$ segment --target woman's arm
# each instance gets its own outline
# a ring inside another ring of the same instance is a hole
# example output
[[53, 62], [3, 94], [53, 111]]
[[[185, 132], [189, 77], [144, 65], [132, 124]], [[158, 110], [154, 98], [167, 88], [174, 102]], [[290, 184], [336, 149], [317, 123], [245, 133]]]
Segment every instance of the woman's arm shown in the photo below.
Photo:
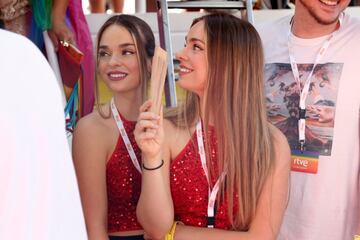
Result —
[[262, 190], [254, 219], [248, 232], [229, 231], [218, 229], [203, 228], [178, 225], [175, 232], [175, 240], [201, 240], [205, 239], [210, 240], [216, 240], [220, 239], [225, 240], [275, 240], [279, 232], [284, 212], [285, 211], [288, 199], [288, 194], [290, 170], [290, 150], [286, 139], [280, 131], [272, 127], [273, 136], [274, 142], [273, 142], [275, 153], [275, 164], [274, 169], [267, 179]]
[[143, 227], [147, 235], [152, 239], [162, 239], [171, 227], [174, 219], [173, 207], [170, 189], [169, 175], [170, 161], [170, 154], [164, 142], [164, 133], [162, 116], [158, 116], [150, 112], [147, 112], [151, 105], [151, 101], [146, 101], [140, 109], [140, 116], [134, 132], [135, 138], [138, 145], [142, 151], [142, 157], [143, 165], [147, 168], [155, 168], [161, 166], [161, 167], [155, 170], [150, 170], [142, 169], [142, 183], [141, 192], [137, 208], [137, 218], [139, 222]]
[[58, 47], [58, 43], [60, 40], [64, 41], [64, 40], [69, 42], [73, 44], [75, 44], [74, 36], [73, 34], [66, 24], [65, 19], [66, 15], [66, 11], [69, 3], [69, 0], [53, 0], [53, 5], [51, 18], [52, 24], [51, 28], [49, 31], [49, 37], [51, 38], [56, 50]]
[[106, 180], [106, 153], [103, 139], [101, 137], [101, 132], [99, 128], [89, 116], [79, 121], [74, 132], [73, 139], [73, 149], [72, 147], [74, 164], [78, 181], [81, 198], [85, 219], [88, 236], [89, 240], [108, 240], [107, 229], [107, 203]]

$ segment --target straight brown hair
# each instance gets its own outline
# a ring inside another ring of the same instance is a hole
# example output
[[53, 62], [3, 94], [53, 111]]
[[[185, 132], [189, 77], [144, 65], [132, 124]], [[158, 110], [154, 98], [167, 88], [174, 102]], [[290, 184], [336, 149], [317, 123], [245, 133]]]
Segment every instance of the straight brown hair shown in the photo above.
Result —
[[[225, 180], [221, 184], [219, 201], [227, 200], [229, 220], [234, 230], [247, 231], [254, 217], [260, 195], [266, 179], [272, 170], [273, 164], [273, 149], [269, 127], [266, 114], [263, 77], [264, 61], [262, 45], [259, 35], [253, 26], [249, 23], [229, 14], [223, 13], [213, 13], [193, 20], [192, 26], [200, 21], [204, 21], [206, 37], [206, 43], [208, 67], [208, 79], [206, 83], [204, 95], [205, 106], [203, 115], [204, 137], [207, 143], [210, 115], [212, 119], [217, 140], [219, 173], [226, 172]], [[168, 119], [180, 128], [184, 128], [195, 125], [200, 113], [199, 97], [193, 93], [187, 92], [184, 103], [178, 108], [167, 113]], [[209, 161], [209, 144], [206, 147], [207, 161]]]

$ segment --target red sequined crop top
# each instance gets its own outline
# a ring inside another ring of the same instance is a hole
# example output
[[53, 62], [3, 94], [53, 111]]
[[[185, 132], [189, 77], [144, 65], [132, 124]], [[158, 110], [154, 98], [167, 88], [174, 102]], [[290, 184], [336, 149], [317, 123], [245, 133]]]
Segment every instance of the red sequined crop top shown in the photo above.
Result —
[[[137, 221], [136, 214], [136, 207], [140, 195], [141, 185], [141, 175], [134, 166], [120, 134], [119, 135], [118, 141], [113, 153], [107, 163], [106, 170], [107, 193], [108, 203], [108, 233], [130, 231], [143, 229]], [[135, 141], [133, 132], [135, 127], [136, 122], [127, 121], [122, 116], [123, 124], [133, 147], [139, 163], [141, 160], [141, 151]]]
[[[207, 217], [208, 195], [208, 185], [205, 173], [201, 165], [200, 156], [198, 152], [198, 148], [196, 134], [194, 133], [192, 137], [182, 151], [176, 158], [172, 160], [170, 168], [170, 176], [171, 192], [174, 206], [175, 220], [183, 222], [186, 225], [202, 227], [207, 227]], [[215, 215], [215, 228], [227, 229], [231, 229], [231, 225], [228, 219], [226, 200], [219, 207], [218, 205]], [[216, 140], [214, 130], [210, 129], [209, 134], [211, 154], [210, 153], [211, 165], [209, 168], [214, 168], [214, 173], [218, 172], [216, 154]], [[211, 178], [212, 184], [213, 187], [218, 178], [217, 174]]]

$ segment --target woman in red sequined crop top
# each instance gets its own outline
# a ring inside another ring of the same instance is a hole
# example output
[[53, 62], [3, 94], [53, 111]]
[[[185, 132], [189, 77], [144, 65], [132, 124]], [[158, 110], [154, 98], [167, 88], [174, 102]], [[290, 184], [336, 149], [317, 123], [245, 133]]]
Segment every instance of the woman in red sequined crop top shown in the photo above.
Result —
[[[167, 119], [156, 122], [150, 120], [156, 116], [146, 112], [152, 102], [145, 102], [140, 109], [140, 117], [135, 129], [135, 138], [142, 152], [144, 169], [141, 193], [137, 208], [138, 219], [150, 239], [160, 239], [167, 234], [169, 238], [186, 240], [271, 239], [276, 239], [287, 202], [290, 164], [290, 153], [286, 138], [267, 121], [263, 86], [263, 52], [260, 38], [252, 25], [226, 13], [214, 13], [195, 19], [187, 36], [184, 49], [177, 54], [177, 58], [180, 62], [180, 78], [178, 84], [188, 92], [185, 100], [181, 106], [166, 113]], [[179, 220], [180, 224], [172, 223]]]
[[98, 90], [96, 94], [97, 110], [79, 121], [74, 132], [73, 145], [73, 156], [79, 184], [82, 202], [89, 239], [99, 240], [106, 239], [143, 239], [143, 230], [136, 217], [136, 206], [139, 198], [141, 185], [141, 153], [134, 139], [133, 133], [139, 113], [139, 108], [146, 96], [147, 84], [150, 75], [151, 65], [151, 60], [154, 54], [155, 44], [154, 36], [151, 29], [143, 20], [131, 15], [118, 15], [108, 19], [98, 32], [97, 53], [97, 64], [98, 74], [113, 94], [112, 100], [103, 105], [99, 104]]

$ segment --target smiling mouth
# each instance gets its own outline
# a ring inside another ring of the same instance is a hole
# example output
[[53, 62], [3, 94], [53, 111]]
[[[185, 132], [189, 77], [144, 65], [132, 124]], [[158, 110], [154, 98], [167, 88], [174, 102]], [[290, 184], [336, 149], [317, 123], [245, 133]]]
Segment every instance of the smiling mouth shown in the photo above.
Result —
[[320, 0], [320, 2], [328, 6], [336, 6], [338, 3], [338, 1], [323, 0]]
[[190, 69], [183, 66], [180, 66], [179, 73], [180, 75], [189, 73], [193, 71], [193, 70]]
[[125, 78], [128, 74], [124, 73], [109, 73], [108, 76], [110, 80], [121, 80]]

